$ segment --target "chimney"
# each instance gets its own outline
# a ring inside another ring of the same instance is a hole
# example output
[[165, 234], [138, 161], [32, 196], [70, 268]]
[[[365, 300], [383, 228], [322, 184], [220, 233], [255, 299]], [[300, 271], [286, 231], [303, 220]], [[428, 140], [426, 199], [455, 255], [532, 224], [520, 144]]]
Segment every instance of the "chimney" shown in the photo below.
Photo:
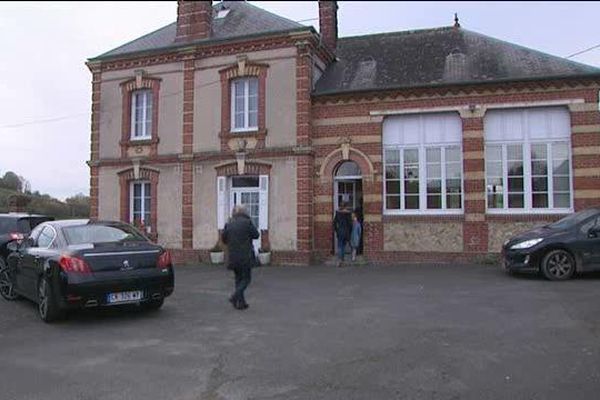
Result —
[[190, 1], [178, 0], [177, 17], [177, 29], [175, 42], [186, 42], [210, 38], [211, 34], [212, 22], [213, 16], [212, 1]]
[[337, 44], [338, 33], [337, 20], [337, 1], [328, 1], [318, 0], [319, 8], [319, 24], [321, 39], [324, 44], [332, 51], [335, 51]]

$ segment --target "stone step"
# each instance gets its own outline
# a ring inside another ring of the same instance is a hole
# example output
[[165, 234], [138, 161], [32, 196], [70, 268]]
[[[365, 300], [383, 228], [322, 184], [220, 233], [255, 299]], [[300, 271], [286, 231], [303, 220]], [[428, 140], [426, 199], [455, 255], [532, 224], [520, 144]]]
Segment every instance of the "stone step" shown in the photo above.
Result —
[[[363, 255], [359, 255], [357, 256], [355, 261], [351, 261], [351, 255], [346, 255], [345, 260], [344, 258], [343, 266], [362, 265], [367, 265], [368, 261]], [[337, 256], [332, 256], [324, 260], [324, 265], [329, 266], [338, 266], [339, 262], [339, 260]]]

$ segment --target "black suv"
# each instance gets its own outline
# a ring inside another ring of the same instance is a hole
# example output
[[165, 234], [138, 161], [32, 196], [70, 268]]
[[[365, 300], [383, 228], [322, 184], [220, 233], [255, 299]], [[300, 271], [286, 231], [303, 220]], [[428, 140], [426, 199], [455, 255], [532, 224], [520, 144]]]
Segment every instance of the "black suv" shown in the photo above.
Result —
[[14, 240], [21, 240], [25, 237], [27, 237], [33, 228], [42, 222], [55, 220], [54, 218], [42, 215], [18, 213], [11, 213], [7, 214], [0, 214], [0, 270], [4, 268], [6, 259], [10, 252], [7, 248], [7, 243]]

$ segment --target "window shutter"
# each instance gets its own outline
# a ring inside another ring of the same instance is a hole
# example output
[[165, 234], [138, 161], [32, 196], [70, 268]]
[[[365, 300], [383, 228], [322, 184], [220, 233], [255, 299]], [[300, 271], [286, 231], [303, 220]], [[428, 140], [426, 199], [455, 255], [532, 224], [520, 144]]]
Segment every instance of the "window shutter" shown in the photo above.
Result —
[[269, 175], [260, 175], [259, 200], [259, 230], [268, 230], [268, 194]]
[[223, 229], [225, 224], [226, 214], [226, 177], [218, 177], [217, 180], [217, 225], [218, 229]]

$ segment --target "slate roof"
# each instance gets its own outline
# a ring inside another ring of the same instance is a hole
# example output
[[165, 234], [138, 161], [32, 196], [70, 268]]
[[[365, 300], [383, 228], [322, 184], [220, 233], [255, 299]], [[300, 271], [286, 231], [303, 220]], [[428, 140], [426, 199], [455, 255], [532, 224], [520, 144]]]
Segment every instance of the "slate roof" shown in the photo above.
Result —
[[[506, 42], [461, 28], [443, 27], [439, 28], [378, 34], [343, 38], [338, 39], [337, 60], [326, 69], [316, 85], [313, 94], [318, 95], [364, 91], [461, 84], [575, 77], [600, 76], [600, 69]], [[310, 29], [314, 29], [276, 15], [243, 1], [223, 1], [212, 6], [215, 12], [225, 7], [231, 10], [226, 17], [213, 19], [212, 37], [191, 43], [202, 43]], [[175, 22], [101, 55], [90, 61], [115, 58], [138, 53], [153, 52], [188, 45], [190, 43], [175, 43], [176, 27]]]
[[568, 77], [600, 76], [600, 69], [506, 42], [461, 28], [444, 27], [440, 28], [342, 38], [338, 39], [338, 47], [336, 53], [338, 60], [329, 66], [317, 83], [313, 94], [319, 95], [361, 91], [474, 83], [480, 83]]
[[[213, 19], [211, 37], [197, 42], [223, 40], [270, 33], [290, 31], [310, 28], [274, 14], [243, 1], [223, 1], [212, 5], [215, 13], [224, 7], [230, 10], [226, 17]], [[134, 53], [150, 51], [179, 46], [184, 46], [190, 43], [175, 43], [176, 29], [176, 21], [168, 25], [94, 58], [93, 60], [99, 60]]]

